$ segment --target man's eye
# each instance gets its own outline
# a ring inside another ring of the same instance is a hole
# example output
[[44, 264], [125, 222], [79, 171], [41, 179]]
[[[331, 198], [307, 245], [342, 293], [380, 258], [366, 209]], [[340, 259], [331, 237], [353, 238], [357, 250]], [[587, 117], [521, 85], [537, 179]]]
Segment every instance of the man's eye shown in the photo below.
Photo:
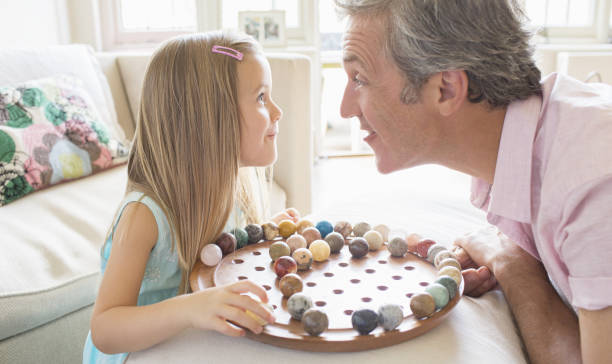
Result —
[[360, 86], [364, 85], [364, 82], [360, 79], [359, 78], [357, 73], [354, 77], [353, 75], [353, 82], [354, 82], [359, 86]]

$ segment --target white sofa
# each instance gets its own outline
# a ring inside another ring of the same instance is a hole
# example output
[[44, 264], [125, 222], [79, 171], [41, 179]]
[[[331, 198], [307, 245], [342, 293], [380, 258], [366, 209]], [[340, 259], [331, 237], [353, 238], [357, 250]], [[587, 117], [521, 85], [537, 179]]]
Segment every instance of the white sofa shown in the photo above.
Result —
[[[99, 250], [117, 206], [123, 195], [126, 182], [125, 164], [91, 176], [62, 184], [32, 194], [0, 208], [0, 325], [0, 363], [76, 363], [80, 361], [99, 278]], [[104, 112], [114, 116], [128, 140], [133, 136], [142, 80], [150, 54], [96, 54], [86, 46], [72, 45], [28, 50], [0, 50], [0, 87], [6, 82], [19, 82], [60, 73], [88, 74], [96, 103], [106, 105]], [[272, 208], [294, 206], [305, 214], [310, 212], [312, 153], [310, 99], [310, 61], [302, 55], [269, 55], [274, 84], [273, 96], [284, 112], [278, 143], [279, 157], [274, 169], [274, 183], [272, 187]]]

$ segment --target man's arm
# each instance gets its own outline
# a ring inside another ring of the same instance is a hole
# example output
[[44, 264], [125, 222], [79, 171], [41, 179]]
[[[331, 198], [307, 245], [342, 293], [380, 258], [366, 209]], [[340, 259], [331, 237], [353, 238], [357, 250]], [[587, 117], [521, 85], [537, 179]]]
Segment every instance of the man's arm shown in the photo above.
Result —
[[610, 350], [610, 339], [612, 336], [612, 306], [601, 310], [592, 311], [581, 309], [579, 311], [579, 321], [583, 362], [586, 364], [597, 363], [612, 363], [612, 350]]
[[545, 270], [539, 262], [517, 246], [513, 259], [497, 261], [493, 268], [493, 273], [504, 293], [516, 321], [531, 362], [535, 364], [540, 363], [581, 363], [580, 331], [577, 317], [571, 309], [566, 306], [548, 280]]

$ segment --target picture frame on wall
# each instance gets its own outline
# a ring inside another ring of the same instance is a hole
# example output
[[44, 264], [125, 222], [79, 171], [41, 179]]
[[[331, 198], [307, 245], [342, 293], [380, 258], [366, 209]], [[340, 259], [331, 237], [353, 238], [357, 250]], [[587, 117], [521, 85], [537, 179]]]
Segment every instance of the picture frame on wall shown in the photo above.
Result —
[[252, 36], [257, 40], [265, 47], [271, 46], [273, 47], [286, 46], [286, 40], [285, 11], [279, 10], [274, 10], [270, 11], [243, 11], [239, 12], [239, 26], [240, 30]]

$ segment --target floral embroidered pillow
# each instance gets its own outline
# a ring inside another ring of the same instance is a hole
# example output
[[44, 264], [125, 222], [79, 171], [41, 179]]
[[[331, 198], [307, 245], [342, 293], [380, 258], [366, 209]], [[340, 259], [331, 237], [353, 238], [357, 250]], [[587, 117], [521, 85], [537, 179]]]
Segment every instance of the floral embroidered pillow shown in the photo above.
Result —
[[128, 148], [110, 136], [107, 127], [102, 121], [90, 97], [77, 79], [67, 76], [62, 76], [31, 81], [12, 87], [0, 87], [0, 207], [30, 193], [64, 181], [89, 175], [113, 166], [126, 160]]

